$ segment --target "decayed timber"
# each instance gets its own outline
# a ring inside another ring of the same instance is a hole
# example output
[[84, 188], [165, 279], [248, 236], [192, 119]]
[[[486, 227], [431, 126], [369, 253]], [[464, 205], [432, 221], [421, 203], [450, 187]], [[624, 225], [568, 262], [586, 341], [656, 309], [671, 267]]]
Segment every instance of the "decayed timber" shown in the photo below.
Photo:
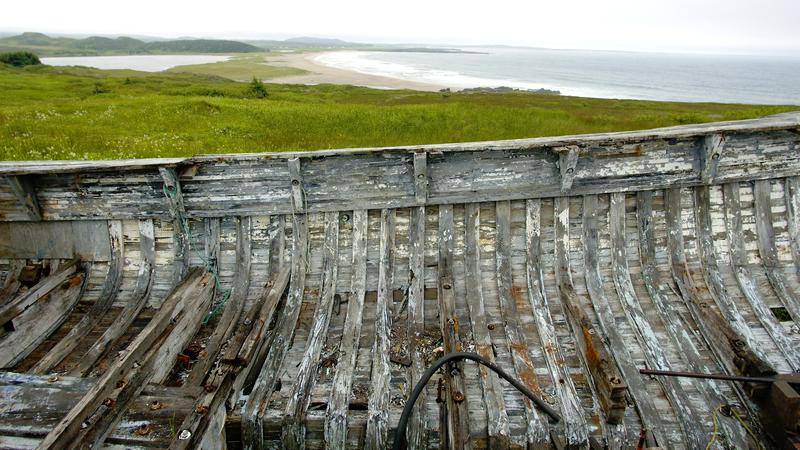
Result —
[[[386, 448], [392, 444], [400, 413], [428, 364], [444, 353], [460, 350], [479, 353], [522, 381], [564, 417], [553, 424], [508, 384], [473, 362], [452, 364], [435, 374], [413, 408], [406, 435], [410, 448], [632, 448], [638, 445], [689, 448], [737, 448], [754, 447], [751, 432], [766, 448], [794, 446], [794, 405], [800, 396], [788, 381], [769, 385], [642, 376], [640, 368], [767, 377], [800, 367], [797, 329], [800, 312], [800, 113], [768, 118], [633, 132], [479, 143], [105, 162], [0, 162], [0, 249], [0, 363], [8, 372], [0, 373], [0, 448], [220, 448]], [[732, 404], [744, 422], [726, 414]]]

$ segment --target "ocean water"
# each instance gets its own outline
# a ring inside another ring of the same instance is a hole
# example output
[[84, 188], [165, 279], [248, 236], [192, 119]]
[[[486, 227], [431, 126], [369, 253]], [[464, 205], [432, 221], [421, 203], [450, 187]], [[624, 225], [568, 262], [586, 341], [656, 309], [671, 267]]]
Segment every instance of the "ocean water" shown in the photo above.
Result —
[[547, 89], [560, 91], [562, 95], [607, 98], [658, 100], [670, 101], [800, 105], [800, 56], [758, 56], [649, 53], [497, 47], [464, 48], [481, 54], [341, 51], [324, 53], [314, 59], [321, 64], [370, 74], [430, 83], [458, 89], [464, 88], [505, 86], [522, 89]]
[[102, 69], [127, 69], [151, 72], [160, 72], [176, 66], [185, 65], [212, 63], [227, 60], [230, 56], [212, 55], [122, 55], [118, 56], [96, 56], [74, 57], [47, 57], [41, 59], [44, 64], [55, 66], [84, 66]]

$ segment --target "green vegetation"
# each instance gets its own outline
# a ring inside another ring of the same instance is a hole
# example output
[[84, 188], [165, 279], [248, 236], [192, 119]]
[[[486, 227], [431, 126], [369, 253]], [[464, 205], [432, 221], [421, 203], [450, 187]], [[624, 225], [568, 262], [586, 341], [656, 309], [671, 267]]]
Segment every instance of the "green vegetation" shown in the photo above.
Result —
[[26, 32], [20, 35], [0, 39], [0, 52], [21, 51], [31, 51], [43, 56], [79, 56], [134, 54], [164, 54], [187, 53], [241, 53], [264, 52], [262, 48], [236, 41], [199, 39], [146, 42], [128, 37], [107, 38], [94, 36], [83, 39], [78, 39], [59, 37], [52, 37], [39, 33]]
[[259, 78], [253, 77], [253, 78], [249, 86], [249, 92], [253, 98], [264, 98], [268, 97], [268, 93], [263, 83]]
[[185, 156], [202, 153], [282, 151], [330, 148], [418, 144], [503, 139], [639, 129], [697, 122], [748, 118], [798, 109], [790, 106], [759, 106], [716, 104], [699, 104], [595, 99], [514, 92], [506, 93], [439, 93], [398, 90], [389, 91], [338, 85], [309, 86], [266, 84], [270, 96], [265, 99], [252, 99], [249, 85], [215, 77], [173, 73], [150, 74], [132, 71], [106, 71], [76, 67], [29, 66], [18, 68], [0, 64], [0, 160], [156, 157]]
[[8, 64], [13, 66], [20, 67], [31, 65], [37, 65], [42, 64], [38, 57], [34, 54], [30, 52], [11, 52], [9, 53], [4, 53], [0, 54], [0, 63]]
[[170, 72], [218, 76], [237, 81], [246, 81], [253, 77], [261, 79], [267, 79], [295, 75], [299, 75], [307, 73], [305, 70], [289, 67], [284, 67], [272, 66], [265, 63], [265, 54], [258, 55], [238, 56], [225, 61], [205, 64], [187, 65], [179, 66], [169, 69]]

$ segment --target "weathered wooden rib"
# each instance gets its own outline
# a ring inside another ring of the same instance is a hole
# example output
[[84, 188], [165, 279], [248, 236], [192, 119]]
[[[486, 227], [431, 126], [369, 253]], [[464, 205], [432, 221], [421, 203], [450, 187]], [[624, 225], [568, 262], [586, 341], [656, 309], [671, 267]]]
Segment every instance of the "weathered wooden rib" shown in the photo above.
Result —
[[[517, 309], [518, 298], [521, 297], [521, 290], [513, 285], [511, 270], [511, 211], [510, 202], [504, 201], [496, 204], [497, 241], [496, 248], [496, 267], [499, 299], [501, 311], [505, 319], [504, 328], [508, 344], [511, 350], [512, 359], [517, 377], [533, 392], [541, 396], [542, 392], [535, 373], [528, 345], [518, 325], [519, 315]], [[529, 446], [535, 448], [544, 448], [549, 442], [549, 433], [547, 420], [537, 411], [531, 401], [525, 397], [524, 401], [527, 420], [527, 441]]]
[[22, 205], [29, 220], [34, 221], [42, 221], [41, 209], [36, 194], [36, 190], [34, 184], [33, 176], [9, 176], [6, 179], [11, 190], [19, 203]]
[[526, 205], [526, 272], [529, 297], [540, 341], [553, 385], [557, 393], [564, 423], [566, 443], [570, 446], [583, 446], [587, 444], [588, 438], [587, 423], [580, 408], [580, 404], [572, 377], [568, 372], [564, 356], [560, 345], [557, 339], [555, 328], [548, 304], [548, 300], [543, 290], [543, 275], [540, 263], [541, 251], [540, 245], [541, 239], [541, 202], [537, 200], [527, 200]]
[[[611, 241], [612, 269], [617, 295], [622, 301], [623, 309], [636, 334], [637, 339], [644, 350], [648, 365], [659, 370], [673, 370], [660, 341], [638, 301], [630, 275], [628, 261], [625, 228], [626, 205], [624, 193], [612, 193], [610, 200], [609, 223]], [[707, 441], [705, 434], [695, 426], [703, 421], [694, 412], [687, 394], [677, 378], [667, 377], [659, 380], [677, 416], [688, 446], [694, 448], [702, 447]], [[656, 291], [652, 279], [644, 281], [652, 297]]]
[[11, 321], [22, 313], [29, 307], [39, 300], [46, 296], [52, 291], [64, 282], [80, 268], [80, 261], [73, 259], [51, 275], [42, 280], [30, 289], [3, 304], [0, 308], [0, 325], [4, 325]]
[[783, 355], [794, 371], [800, 370], [800, 350], [787, 334], [785, 330], [766, 304], [765, 300], [757, 286], [752, 272], [748, 264], [744, 248], [741, 213], [738, 183], [728, 183], [723, 186], [724, 198], [726, 231], [729, 245], [730, 261], [736, 279], [742, 293], [754, 311], [759, 321]]
[[[71, 430], [72, 446], [207, 448], [293, 446], [311, 449], [381, 447], [391, 444], [399, 411], [426, 366], [443, 351], [473, 349], [541, 387], [544, 399], [562, 412], [565, 421], [549, 430], [553, 445], [625, 448], [636, 445], [643, 426], [647, 445], [704, 447], [712, 431], [712, 412], [721, 404], [740, 404], [761, 440], [785, 438], [763, 405], [765, 388], [730, 383], [644, 379], [633, 370], [643, 366], [744, 375], [768, 375], [792, 369], [762, 323], [779, 314], [784, 349], [799, 342], [781, 307], [796, 320], [800, 268], [799, 113], [751, 121], [698, 125], [650, 131], [482, 143], [246, 155], [220, 155], [152, 161], [35, 163], [0, 162], [0, 176], [34, 181], [40, 219], [35, 221], [8, 183], [0, 183], [0, 264], [3, 292], [0, 309], [37, 282], [40, 273], [54, 274], [76, 257], [86, 274], [32, 303], [0, 334], [0, 344], [14, 346], [12, 326], [30, 326], [25, 357], [13, 366], [18, 372], [46, 366], [47, 376], [19, 375], [19, 385], [0, 384], [3, 393], [36, 397], [34, 403], [15, 404], [0, 396], [0, 447], [37, 446], [50, 430]], [[466, 362], [436, 376], [414, 408], [407, 435], [412, 448], [505, 447], [526, 443], [533, 432], [522, 397], [487, 371]], [[200, 327], [215, 290], [213, 279], [177, 300], [170, 296], [182, 270], [201, 265], [218, 274], [221, 287], [232, 287], [232, 298], [206, 326]], [[718, 448], [748, 446], [746, 432], [736, 420], [717, 414]], [[211, 352], [187, 371], [184, 350], [192, 340]], [[328, 244], [334, 236], [323, 216], [338, 217], [338, 258]], [[101, 388], [96, 378], [74, 379], [60, 374], [91, 375], [112, 371]], [[46, 305], [61, 324], [54, 328], [38, 315]], [[643, 395], [654, 407], [649, 416], [641, 412]], [[118, 228], [116, 242], [107, 232], [109, 223]], [[626, 414], [626, 391], [636, 400]]]
[[32, 373], [43, 374], [50, 371], [78, 346], [79, 340], [90, 332], [97, 322], [108, 310], [116, 298], [119, 292], [124, 264], [124, 248], [122, 226], [121, 221], [109, 221], [108, 226], [111, 251], [111, 258], [107, 275], [100, 298], [93, 304], [91, 310], [69, 331], [68, 335], [64, 338], [42, 358], [38, 362], [31, 370]]
[[201, 269], [195, 268], [187, 273], [185, 280], [177, 287], [164, 303], [161, 308], [144, 329], [104, 373], [69, 412], [43, 440], [38, 448], [45, 449], [69, 448], [88, 426], [84, 428], [83, 423], [101, 407], [112, 405], [117, 401], [105, 402], [111, 395], [129, 385], [129, 371], [139, 369], [136, 373], [143, 373], [152, 370], [152, 364], [141, 364], [144, 359], [154, 360], [146, 356], [148, 352], [153, 353], [151, 349], [162, 333], [170, 326], [170, 322], [200, 306], [203, 297], [210, 299], [210, 293], [213, 286], [210, 281], [210, 276]]
[[[480, 241], [480, 208], [478, 204], [466, 204], [465, 209], [465, 269], [466, 299], [469, 310], [476, 353], [488, 360], [494, 362], [494, 355], [493, 344], [488, 329], [483, 292], [481, 284]], [[504, 402], [502, 387], [498, 376], [485, 367], [481, 365], [479, 369], [484, 402], [486, 406], [487, 415], [489, 446], [493, 448], [508, 448], [511, 444], [509, 426], [509, 421]]]
[[[611, 353], [628, 386], [629, 391], [639, 413], [645, 431], [653, 435], [656, 441], [662, 445], [670, 442], [664, 433], [665, 427], [661, 415], [655, 407], [628, 349], [616, 325], [614, 316], [605, 293], [602, 288], [598, 254], [597, 196], [587, 194], [584, 198], [584, 257], [585, 255], [587, 289], [592, 302], [592, 306], [597, 315], [599, 326], [602, 332], [608, 339]], [[562, 212], [567, 217], [559, 220], [568, 220], [568, 215]]]
[[357, 210], [353, 212], [352, 263], [352, 270], [346, 318], [339, 350], [341, 356], [338, 363], [327, 411], [327, 418], [325, 426], [325, 438], [332, 448], [344, 448], [347, 440], [347, 422], [348, 408], [361, 331], [366, 284], [367, 258], [367, 224], [368, 214], [366, 210]]
[[[156, 262], [153, 222], [149, 219], [139, 221], [141, 262], [136, 283], [131, 300], [116, 318], [113, 324], [108, 327], [103, 334], [93, 345], [70, 372], [70, 376], [87, 376], [96, 362], [107, 350], [109, 346], [125, 332], [147, 302], [154, 282], [154, 269]], [[38, 365], [33, 370], [50, 370]]]
[[390, 374], [389, 359], [391, 324], [391, 310], [392, 298], [391, 283], [395, 228], [394, 223], [396, 213], [392, 210], [385, 209], [381, 211], [380, 250], [378, 273], [378, 288], [375, 331], [375, 335], [372, 348], [373, 359], [370, 377], [373, 383], [368, 402], [368, 414], [365, 441], [365, 449], [378, 450], [388, 447], [388, 436], [389, 432], [388, 415]]
[[287, 351], [293, 339], [303, 297], [306, 274], [306, 263], [308, 244], [308, 232], [305, 214], [294, 214], [292, 231], [293, 235], [292, 248], [291, 279], [286, 304], [275, 328], [274, 333], [267, 347], [269, 351], [251, 392], [246, 401], [242, 417], [242, 438], [246, 448], [262, 449], [264, 444], [264, 438], [262, 416], [267, 407]]

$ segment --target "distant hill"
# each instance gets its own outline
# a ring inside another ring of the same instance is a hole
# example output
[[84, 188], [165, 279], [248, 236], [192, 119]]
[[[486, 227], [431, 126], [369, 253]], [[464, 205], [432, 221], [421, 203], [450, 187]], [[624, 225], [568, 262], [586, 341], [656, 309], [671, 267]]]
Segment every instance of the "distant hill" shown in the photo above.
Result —
[[340, 39], [322, 38], [302, 36], [303, 37], [298, 37], [286, 39], [284, 42], [298, 44], [304, 44], [314, 46], [319, 46], [340, 47], [358, 45], [358, 44], [351, 43]]
[[81, 56], [104, 55], [145, 54], [198, 53], [240, 53], [261, 52], [266, 49], [236, 41], [207, 39], [171, 40], [147, 42], [129, 37], [118, 37], [114, 38], [93, 36], [81, 39], [62, 37], [51, 37], [41, 33], [26, 32], [19, 35], [0, 38], [0, 52], [23, 51], [31, 51], [40, 56]]

